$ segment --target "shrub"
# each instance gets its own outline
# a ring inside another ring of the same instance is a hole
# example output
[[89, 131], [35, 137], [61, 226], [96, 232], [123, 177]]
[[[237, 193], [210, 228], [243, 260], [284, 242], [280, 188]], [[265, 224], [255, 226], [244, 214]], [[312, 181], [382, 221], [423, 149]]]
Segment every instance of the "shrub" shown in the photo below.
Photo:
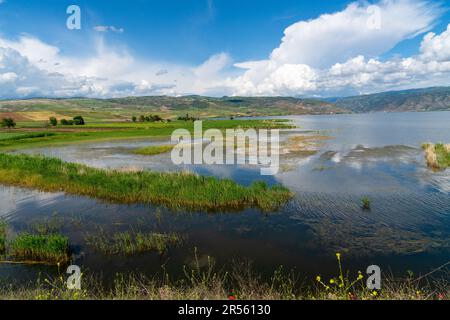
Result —
[[57, 120], [55, 117], [50, 117], [49, 119], [49, 123], [53, 126], [57, 126], [58, 121]]
[[1, 122], [1, 127], [5, 127], [9, 129], [12, 128], [14, 128], [16, 125], [16, 121], [15, 123], [14, 119], [10, 118], [3, 118]]
[[82, 116], [77, 116], [73, 118], [73, 123], [76, 125], [85, 125], [85, 122]]
[[72, 120], [61, 119], [60, 123], [62, 124], [60, 125], [72, 125], [74, 124]]

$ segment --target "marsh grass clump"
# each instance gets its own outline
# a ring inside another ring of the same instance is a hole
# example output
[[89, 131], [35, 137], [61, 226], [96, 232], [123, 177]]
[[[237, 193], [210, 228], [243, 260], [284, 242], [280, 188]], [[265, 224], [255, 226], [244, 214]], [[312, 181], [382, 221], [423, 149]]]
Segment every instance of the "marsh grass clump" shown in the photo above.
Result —
[[370, 210], [371, 208], [371, 201], [369, 197], [363, 197], [361, 200], [361, 206], [363, 210]]
[[421, 145], [425, 152], [425, 156], [427, 163], [428, 167], [437, 170], [442, 170], [447, 169], [450, 165], [450, 144], [436, 144], [428, 143]]
[[174, 146], [172, 145], [160, 145], [156, 146], [150, 146], [137, 149], [132, 152], [139, 155], [145, 155], [149, 156], [161, 154], [166, 153], [172, 150]]
[[131, 255], [137, 253], [150, 252], [155, 251], [161, 254], [167, 251], [170, 246], [175, 246], [182, 242], [182, 239], [180, 235], [173, 233], [161, 233], [123, 232], [118, 232], [109, 237], [104, 230], [100, 229], [97, 234], [90, 234], [86, 235], [85, 239], [87, 243], [105, 254], [116, 254]]
[[13, 239], [9, 245], [10, 247], [9, 254], [18, 260], [23, 260], [40, 261], [50, 263], [67, 263], [69, 260], [69, 242], [67, 237], [58, 234], [46, 235], [36, 235], [25, 233], [19, 235], [14, 239]]
[[62, 229], [64, 223], [64, 219], [55, 214], [54, 213], [51, 217], [38, 220], [39, 221], [32, 221], [29, 228], [31, 232], [29, 233], [36, 233], [42, 235], [54, 234], [58, 232]]
[[200, 176], [189, 173], [165, 173], [149, 171], [135, 172], [125, 172], [118, 170], [109, 170], [92, 168], [84, 165], [65, 162], [59, 159], [40, 156], [0, 154], [0, 183], [4, 184], [36, 189], [49, 192], [64, 192], [77, 195], [88, 196], [116, 203], [140, 203], [166, 206], [175, 209], [183, 208], [193, 210], [200, 210], [215, 211], [223, 209], [227, 210], [234, 209], [238, 210], [248, 207], [256, 207], [264, 211], [275, 211], [284, 204], [292, 197], [292, 193], [285, 187], [278, 185], [269, 187], [264, 182], [256, 182], [249, 186], [242, 186], [231, 180]]

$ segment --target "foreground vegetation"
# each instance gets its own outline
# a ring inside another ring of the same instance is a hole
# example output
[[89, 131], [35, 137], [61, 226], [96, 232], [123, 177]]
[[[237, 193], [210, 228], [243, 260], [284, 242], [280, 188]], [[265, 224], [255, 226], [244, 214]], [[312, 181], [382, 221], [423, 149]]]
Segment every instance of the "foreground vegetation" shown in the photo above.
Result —
[[49, 192], [64, 192], [77, 195], [88, 196], [117, 203], [145, 203], [157, 205], [164, 205], [171, 208], [180, 208], [210, 211], [224, 209], [241, 209], [247, 207], [256, 207], [264, 211], [276, 210], [290, 199], [292, 195], [288, 189], [279, 185], [269, 187], [263, 182], [256, 182], [247, 187], [238, 184], [231, 180], [200, 176], [189, 173], [161, 173], [148, 171], [136, 172], [125, 172], [118, 170], [111, 170], [97, 169], [78, 164], [62, 162], [62, 160], [37, 156], [0, 154], [0, 183], [8, 185], [37, 189]]
[[142, 275], [117, 275], [112, 286], [106, 288], [99, 279], [93, 276], [81, 276], [81, 290], [67, 290], [65, 275], [42, 279], [28, 285], [16, 285], [12, 284], [0, 286], [0, 299], [55, 300], [101, 300], [105, 299], [124, 300], [299, 300], [444, 300], [450, 299], [449, 283], [445, 281], [422, 284], [421, 279], [410, 276], [400, 280], [383, 279], [381, 290], [369, 290], [365, 285], [365, 277], [359, 271], [353, 279], [346, 276], [348, 272], [344, 271], [339, 259], [339, 272], [337, 276], [326, 280], [319, 276], [315, 280], [299, 286], [298, 277], [292, 272], [285, 272], [282, 267], [275, 271], [271, 277], [265, 278], [254, 272], [250, 265], [246, 263], [237, 263], [230, 272], [216, 271], [210, 259], [207, 266], [201, 268], [197, 259], [197, 264], [191, 268], [184, 268], [184, 277], [178, 280], [172, 280], [165, 271], [159, 279], [146, 277]]
[[429, 167], [434, 169], [441, 170], [447, 169], [450, 165], [450, 144], [433, 144], [429, 143], [422, 146], [425, 151], [425, 155], [427, 163]]

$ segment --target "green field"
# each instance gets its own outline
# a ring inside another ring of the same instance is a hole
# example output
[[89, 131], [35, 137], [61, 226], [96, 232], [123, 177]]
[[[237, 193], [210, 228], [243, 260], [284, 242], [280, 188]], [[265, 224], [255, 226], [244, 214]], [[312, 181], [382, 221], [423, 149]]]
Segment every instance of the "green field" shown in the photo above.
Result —
[[[125, 139], [140, 138], [166, 138], [170, 136], [174, 130], [183, 128], [193, 132], [194, 128], [194, 123], [190, 121], [171, 121], [173, 122], [153, 123], [134, 123], [130, 122], [114, 123], [88, 123], [84, 126], [63, 126], [59, 125], [53, 128], [38, 128], [31, 126], [27, 123], [18, 123], [17, 128], [9, 130], [4, 129], [0, 131], [0, 151], [7, 151], [30, 148], [92, 141]], [[252, 128], [259, 129], [264, 128], [268, 129], [273, 128], [292, 128], [290, 123], [278, 120], [205, 120], [203, 123], [203, 130], [214, 129], [224, 130], [230, 128]]]

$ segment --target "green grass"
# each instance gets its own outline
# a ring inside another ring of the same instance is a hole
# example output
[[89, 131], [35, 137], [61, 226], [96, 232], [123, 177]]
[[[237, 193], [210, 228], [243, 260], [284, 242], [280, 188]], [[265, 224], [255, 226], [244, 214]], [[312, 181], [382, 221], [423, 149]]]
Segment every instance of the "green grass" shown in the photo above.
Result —
[[171, 246], [179, 244], [182, 240], [180, 236], [174, 233], [163, 234], [163, 233], [122, 232], [116, 233], [110, 236], [102, 230], [99, 230], [99, 232], [94, 234], [90, 234], [86, 236], [86, 242], [98, 250], [105, 254], [118, 254], [129, 255], [139, 253], [156, 251], [159, 253], [164, 253]]
[[9, 245], [10, 247], [9, 254], [17, 260], [22, 260], [41, 261], [51, 263], [66, 263], [69, 259], [69, 247], [68, 238], [58, 234], [46, 235], [36, 235], [24, 233], [17, 236]]
[[[86, 142], [127, 139], [135, 139], [166, 137], [170, 137], [174, 130], [183, 128], [193, 132], [194, 128], [193, 122], [177, 121], [173, 121], [169, 123], [130, 123], [126, 122], [108, 123], [89, 123], [84, 126], [76, 126], [51, 128], [36, 132], [31, 133], [25, 130], [38, 130], [35, 128], [28, 128], [29, 123], [19, 123], [17, 129], [11, 130], [19, 139], [1, 139], [1, 135], [6, 134], [11, 134], [11, 132], [4, 132], [0, 131], [0, 151], [8, 151], [24, 149]], [[252, 128], [257, 129], [279, 129], [292, 128], [291, 124], [274, 120], [205, 120], [203, 123], [203, 130], [213, 129], [213, 128], [221, 130], [241, 128], [244, 129]], [[4, 137], [15, 137], [13, 135]]]
[[450, 167], [450, 144], [441, 144], [443, 143], [437, 144], [428, 143], [421, 145], [425, 152], [425, 156], [428, 166], [433, 169], [440, 170], [444, 170]]
[[164, 205], [171, 208], [214, 211], [222, 209], [242, 209], [246, 207], [257, 207], [264, 211], [274, 211], [283, 205], [291, 198], [292, 194], [287, 188], [279, 185], [269, 187], [263, 182], [256, 182], [247, 187], [238, 184], [231, 180], [200, 176], [189, 173], [162, 173], [149, 171], [135, 172], [123, 172], [119, 170], [108, 170], [91, 168], [84, 165], [64, 162], [59, 159], [25, 155], [12, 155], [0, 153], [0, 183], [50, 192], [65, 192], [69, 194], [88, 196], [116, 203], [145, 203], [157, 205]]
[[42, 138], [51, 137], [55, 135], [55, 133], [49, 132], [42, 132], [40, 133], [32, 133], [28, 134], [24, 133], [15, 133], [8, 136], [4, 136], [4, 133], [0, 133], [0, 140], [3, 141], [16, 141], [24, 139], [29, 139]]
[[133, 151], [133, 153], [141, 155], [146, 155], [148, 156], [161, 154], [166, 153], [172, 150], [175, 147], [172, 145], [158, 145], [156, 146], [150, 146], [137, 149]]
[[436, 144], [435, 146], [435, 150], [438, 164], [441, 169], [445, 169], [449, 167], [450, 167], [450, 151], [446, 151], [449, 150], [442, 144]]

